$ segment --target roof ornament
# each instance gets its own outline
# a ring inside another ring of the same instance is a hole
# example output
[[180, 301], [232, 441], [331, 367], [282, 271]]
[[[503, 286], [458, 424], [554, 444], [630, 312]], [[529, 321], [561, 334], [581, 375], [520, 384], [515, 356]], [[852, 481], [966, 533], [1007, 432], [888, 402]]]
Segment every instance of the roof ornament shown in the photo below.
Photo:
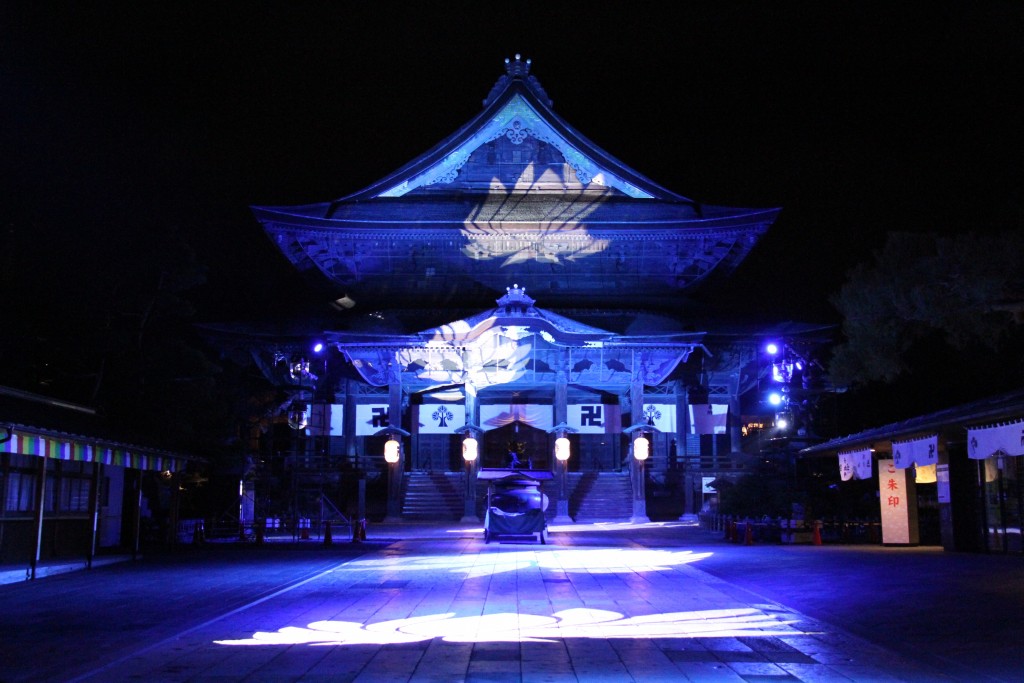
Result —
[[507, 74], [512, 77], [524, 77], [528, 76], [532, 60], [526, 58], [525, 62], [521, 61], [521, 55], [516, 53], [514, 62], [507, 58], [505, 59], [506, 71]]
[[506, 314], [515, 314], [513, 313], [525, 314], [529, 308], [533, 307], [535, 300], [526, 295], [525, 287], [520, 288], [518, 284], [515, 284], [511, 287], [506, 288], [507, 294], [496, 301], [499, 306], [504, 308]]
[[553, 103], [536, 77], [530, 74], [531, 59], [523, 60], [520, 54], [516, 54], [514, 59], [505, 58], [505, 67], [506, 73], [500, 76], [490, 92], [483, 102], [485, 107], [492, 103], [514, 80], [525, 84], [546, 106], [551, 107]]

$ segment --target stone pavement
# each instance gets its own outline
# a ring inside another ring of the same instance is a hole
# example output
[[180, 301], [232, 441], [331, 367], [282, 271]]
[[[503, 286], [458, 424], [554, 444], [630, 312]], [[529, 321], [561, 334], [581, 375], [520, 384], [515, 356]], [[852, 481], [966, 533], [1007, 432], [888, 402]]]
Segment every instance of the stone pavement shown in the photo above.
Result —
[[[899, 652], [793, 608], [779, 579], [766, 587], [777, 596], [767, 599], [752, 582], [726, 581], [700, 568], [717, 560], [721, 568], [784, 552], [813, 564], [824, 548], [735, 547], [698, 528], [680, 524], [630, 525], [577, 525], [553, 528], [548, 543], [484, 543], [478, 527], [403, 524], [371, 527], [367, 544], [189, 548], [175, 555], [0, 587], [0, 681], [682, 681], [906, 681], [1007, 680], [984, 670], [950, 672], [941, 662]], [[871, 585], [834, 586], [833, 592], [871, 590]], [[862, 556], [854, 551], [839, 558], [848, 566]]]

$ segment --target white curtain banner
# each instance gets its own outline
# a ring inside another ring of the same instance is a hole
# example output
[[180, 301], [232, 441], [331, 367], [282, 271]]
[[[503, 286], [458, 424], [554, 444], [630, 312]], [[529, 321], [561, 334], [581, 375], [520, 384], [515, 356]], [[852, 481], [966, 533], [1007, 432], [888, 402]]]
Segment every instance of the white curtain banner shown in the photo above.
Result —
[[379, 404], [360, 404], [356, 406], [356, 436], [368, 436], [376, 434], [379, 430], [390, 425], [389, 420], [389, 406], [385, 403]]
[[465, 426], [465, 406], [461, 404], [420, 404], [418, 414], [418, 433], [423, 434], [454, 434], [455, 430]]
[[968, 429], [968, 456], [973, 459], [984, 459], [993, 455], [1000, 454], [1010, 456], [1024, 455], [1024, 421], [1019, 420], [1012, 423], [988, 427]]
[[839, 464], [841, 480], [846, 481], [853, 479], [857, 479], [861, 480], [870, 478], [872, 470], [872, 459], [870, 447], [859, 451], [839, 452]]
[[553, 409], [551, 405], [525, 404], [493, 404], [493, 405], [480, 405], [480, 412], [481, 428], [486, 431], [505, 426], [517, 421], [545, 431], [549, 430], [554, 426], [552, 421]]
[[643, 409], [641, 421], [645, 424], [653, 426], [661, 432], [676, 432], [676, 408], [675, 404], [665, 404], [645, 403]]
[[938, 435], [934, 435], [923, 438], [904, 441], [892, 441], [893, 458], [897, 469], [905, 469], [913, 464], [922, 465], [934, 465], [938, 460]]
[[337, 404], [314, 404], [309, 407], [310, 411], [309, 428], [311, 434], [317, 436], [343, 436], [343, 405]]
[[712, 434], [726, 434], [728, 410], [728, 404], [694, 404], [688, 406], [690, 417], [690, 433], [699, 435]]
[[619, 405], [599, 404], [569, 404], [567, 408], [567, 424], [582, 434], [595, 434], [618, 433], [620, 429], [620, 409]]

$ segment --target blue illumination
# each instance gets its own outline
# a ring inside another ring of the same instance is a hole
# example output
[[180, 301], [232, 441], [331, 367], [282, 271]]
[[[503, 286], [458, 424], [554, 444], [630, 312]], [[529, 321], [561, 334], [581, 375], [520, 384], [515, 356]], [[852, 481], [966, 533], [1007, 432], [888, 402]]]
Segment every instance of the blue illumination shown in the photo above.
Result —
[[322, 352], [324, 348], [324, 344], [321, 342], [317, 342], [313, 344], [312, 350], [313, 352], [318, 354]]
[[779, 351], [779, 346], [774, 342], [768, 342], [765, 347], [765, 351], [770, 355], [775, 356]]
[[779, 392], [773, 392], [768, 393], [767, 399], [769, 404], [773, 406], [781, 406], [784, 402], [784, 396]]

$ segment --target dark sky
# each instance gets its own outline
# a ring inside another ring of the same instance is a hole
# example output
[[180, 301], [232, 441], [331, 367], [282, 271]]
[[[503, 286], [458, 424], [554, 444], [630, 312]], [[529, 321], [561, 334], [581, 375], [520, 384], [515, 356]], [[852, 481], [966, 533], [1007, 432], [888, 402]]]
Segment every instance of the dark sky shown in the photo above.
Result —
[[[826, 300], [851, 265], [868, 257], [892, 230], [956, 232], [997, 228], [1021, 216], [1021, 164], [1024, 159], [1024, 3], [813, 2], [680, 3], [670, 14], [646, 3], [447, 3], [336, 2], [3, 3], [0, 7], [0, 140], [5, 243], [0, 263], [19, 272], [19, 297], [34, 285], [71, 288], [94, 269], [119, 268], [109, 244], [145, 260], [159, 233], [177, 229], [208, 264], [210, 283], [198, 301], [202, 318], [248, 318], [297, 291], [297, 281], [247, 211], [249, 205], [323, 202], [359, 190], [430, 147], [477, 113], [507, 58], [521, 52], [554, 101], [556, 111], [589, 138], [664, 187], [701, 201], [737, 206], [783, 206], [782, 217], [744, 264], [721, 302], [738, 308], [744, 301], [779, 319], [826, 319], [834, 314]], [[24, 264], [58, 263], [38, 271]]]

